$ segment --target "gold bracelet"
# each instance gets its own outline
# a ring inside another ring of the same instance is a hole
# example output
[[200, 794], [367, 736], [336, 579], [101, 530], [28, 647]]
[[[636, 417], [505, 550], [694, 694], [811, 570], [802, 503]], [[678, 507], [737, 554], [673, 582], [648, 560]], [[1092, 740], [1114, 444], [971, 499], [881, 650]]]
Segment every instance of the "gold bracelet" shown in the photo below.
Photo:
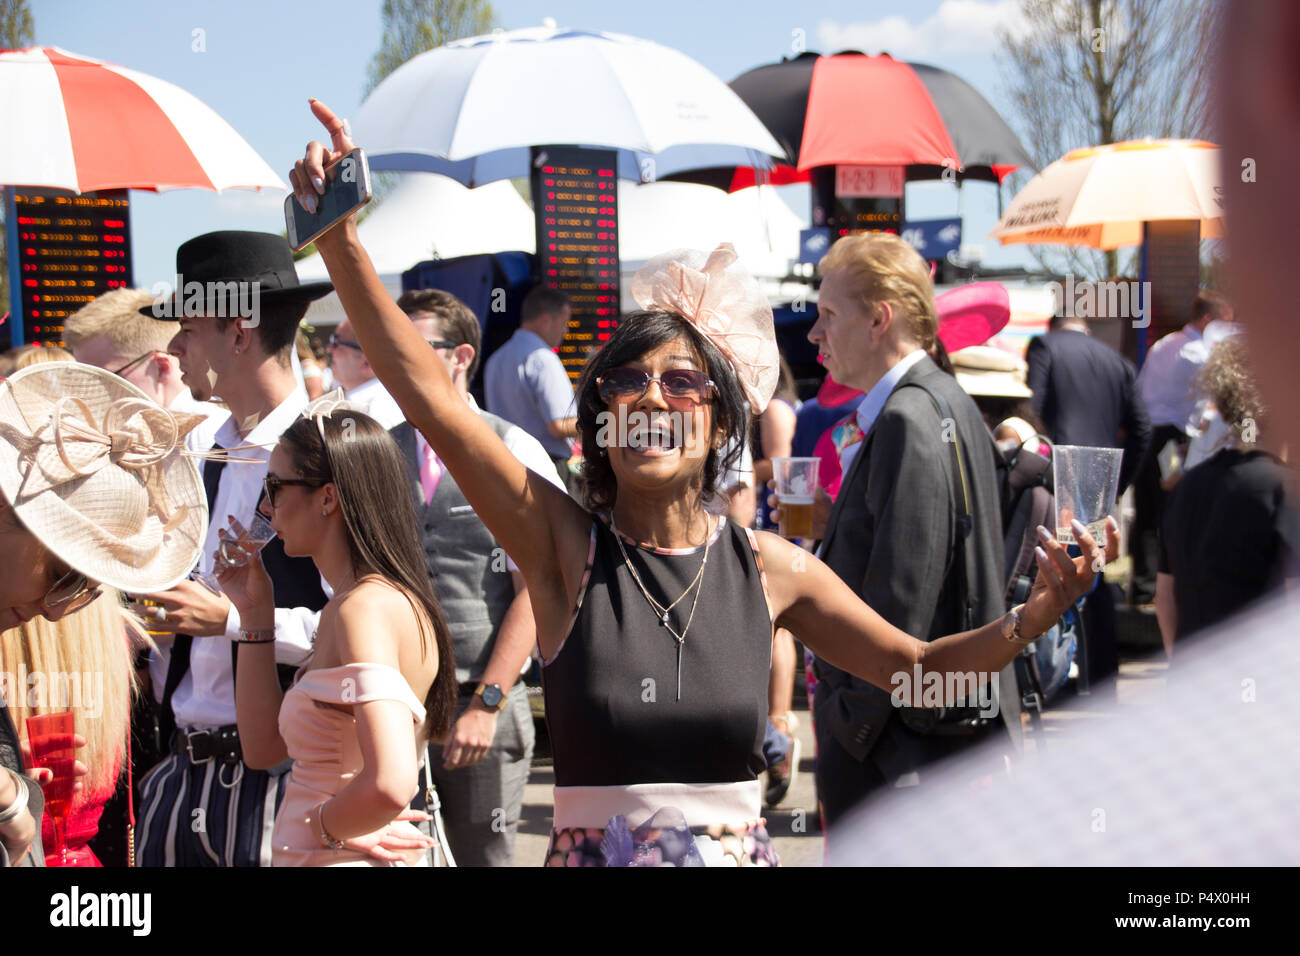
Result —
[[236, 643], [256, 644], [271, 643], [275, 642], [275, 632], [274, 628], [266, 629], [248, 629], [240, 628], [238, 638], [234, 639]]

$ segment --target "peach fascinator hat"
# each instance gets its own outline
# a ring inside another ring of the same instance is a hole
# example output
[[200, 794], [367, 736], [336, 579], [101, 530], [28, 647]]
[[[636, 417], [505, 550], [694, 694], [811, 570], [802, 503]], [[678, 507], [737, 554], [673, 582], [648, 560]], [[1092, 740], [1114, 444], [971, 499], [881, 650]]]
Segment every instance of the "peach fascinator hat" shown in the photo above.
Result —
[[184, 438], [204, 417], [173, 413], [156, 404], [137, 388], [109, 371], [73, 362], [42, 363], [22, 370], [0, 383], [0, 489], [25, 528], [62, 561], [94, 581], [128, 592], [147, 593], [168, 589], [189, 574], [198, 559], [208, 523], [206, 496], [196, 464], [185, 450]]
[[738, 255], [729, 243], [723, 243], [708, 254], [698, 250], [678, 249], [654, 257], [635, 273], [630, 284], [631, 295], [641, 308], [679, 314], [697, 328], [723, 354], [737, 375], [753, 414], [761, 414], [772, 397], [779, 379], [779, 358], [771, 306], [755, 279], [739, 262]]

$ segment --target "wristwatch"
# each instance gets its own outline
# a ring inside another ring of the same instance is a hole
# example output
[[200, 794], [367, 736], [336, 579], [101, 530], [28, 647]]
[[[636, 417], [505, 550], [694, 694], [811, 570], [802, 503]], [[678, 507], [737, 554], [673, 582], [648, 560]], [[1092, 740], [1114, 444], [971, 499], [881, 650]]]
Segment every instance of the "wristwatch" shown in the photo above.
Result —
[[487, 684], [480, 682], [477, 686], [473, 696], [480, 697], [485, 706], [498, 712], [504, 710], [506, 703], [506, 697], [499, 684]]
[[1032, 644], [1037, 638], [1026, 638], [1021, 633], [1022, 614], [1024, 607], [1023, 603], [1014, 607], [1004, 616], [1001, 626], [1001, 633], [1003, 638], [1013, 643], [1025, 646]]

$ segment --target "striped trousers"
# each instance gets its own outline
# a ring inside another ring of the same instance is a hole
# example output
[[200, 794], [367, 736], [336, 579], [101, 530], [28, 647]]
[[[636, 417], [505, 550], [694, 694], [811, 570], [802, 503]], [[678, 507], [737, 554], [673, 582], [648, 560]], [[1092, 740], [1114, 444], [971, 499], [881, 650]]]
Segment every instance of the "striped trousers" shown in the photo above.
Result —
[[137, 833], [137, 865], [144, 867], [246, 867], [271, 865], [272, 830], [291, 764], [289, 760], [270, 771], [254, 770], [240, 763], [228, 764], [215, 759], [196, 764], [186, 755], [170, 754], [141, 780]]

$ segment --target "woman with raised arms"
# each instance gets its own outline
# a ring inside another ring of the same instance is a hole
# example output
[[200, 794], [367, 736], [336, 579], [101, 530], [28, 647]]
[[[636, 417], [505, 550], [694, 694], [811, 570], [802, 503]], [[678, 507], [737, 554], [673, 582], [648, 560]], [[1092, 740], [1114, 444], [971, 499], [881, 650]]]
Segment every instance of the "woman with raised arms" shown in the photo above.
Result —
[[[641, 311], [625, 317], [604, 347], [590, 358], [577, 388], [578, 423], [585, 457], [586, 508], [525, 468], [455, 392], [443, 366], [388, 295], [359, 240], [351, 217], [315, 241], [350, 320], [380, 379], [450, 470], [479, 516], [519, 565], [527, 582], [536, 618], [556, 779], [554, 824], [547, 865], [777, 862], [760, 819], [762, 751], [773, 627], [789, 628], [821, 657], [890, 691], [891, 675], [936, 672], [997, 674], [1028, 640], [1041, 634], [1091, 585], [1104, 553], [1089, 535], [1079, 534], [1083, 556], [1072, 560], [1056, 540], [1045, 542], [1036, 586], [1023, 607], [978, 629], [924, 643], [888, 625], [819, 560], [773, 534], [743, 530], [705, 510], [725, 463], [721, 451], [738, 447], [748, 423], [744, 401], [761, 414], [776, 382], [777, 358], [770, 307], [727, 245], [708, 256], [680, 254], [653, 259], [632, 282]], [[298, 201], [311, 211], [323, 186], [324, 167], [354, 148], [342, 121], [314, 99], [311, 108], [330, 134], [331, 146], [312, 141], [289, 175]], [[1106, 558], [1118, 553], [1117, 533], [1109, 528]]]

